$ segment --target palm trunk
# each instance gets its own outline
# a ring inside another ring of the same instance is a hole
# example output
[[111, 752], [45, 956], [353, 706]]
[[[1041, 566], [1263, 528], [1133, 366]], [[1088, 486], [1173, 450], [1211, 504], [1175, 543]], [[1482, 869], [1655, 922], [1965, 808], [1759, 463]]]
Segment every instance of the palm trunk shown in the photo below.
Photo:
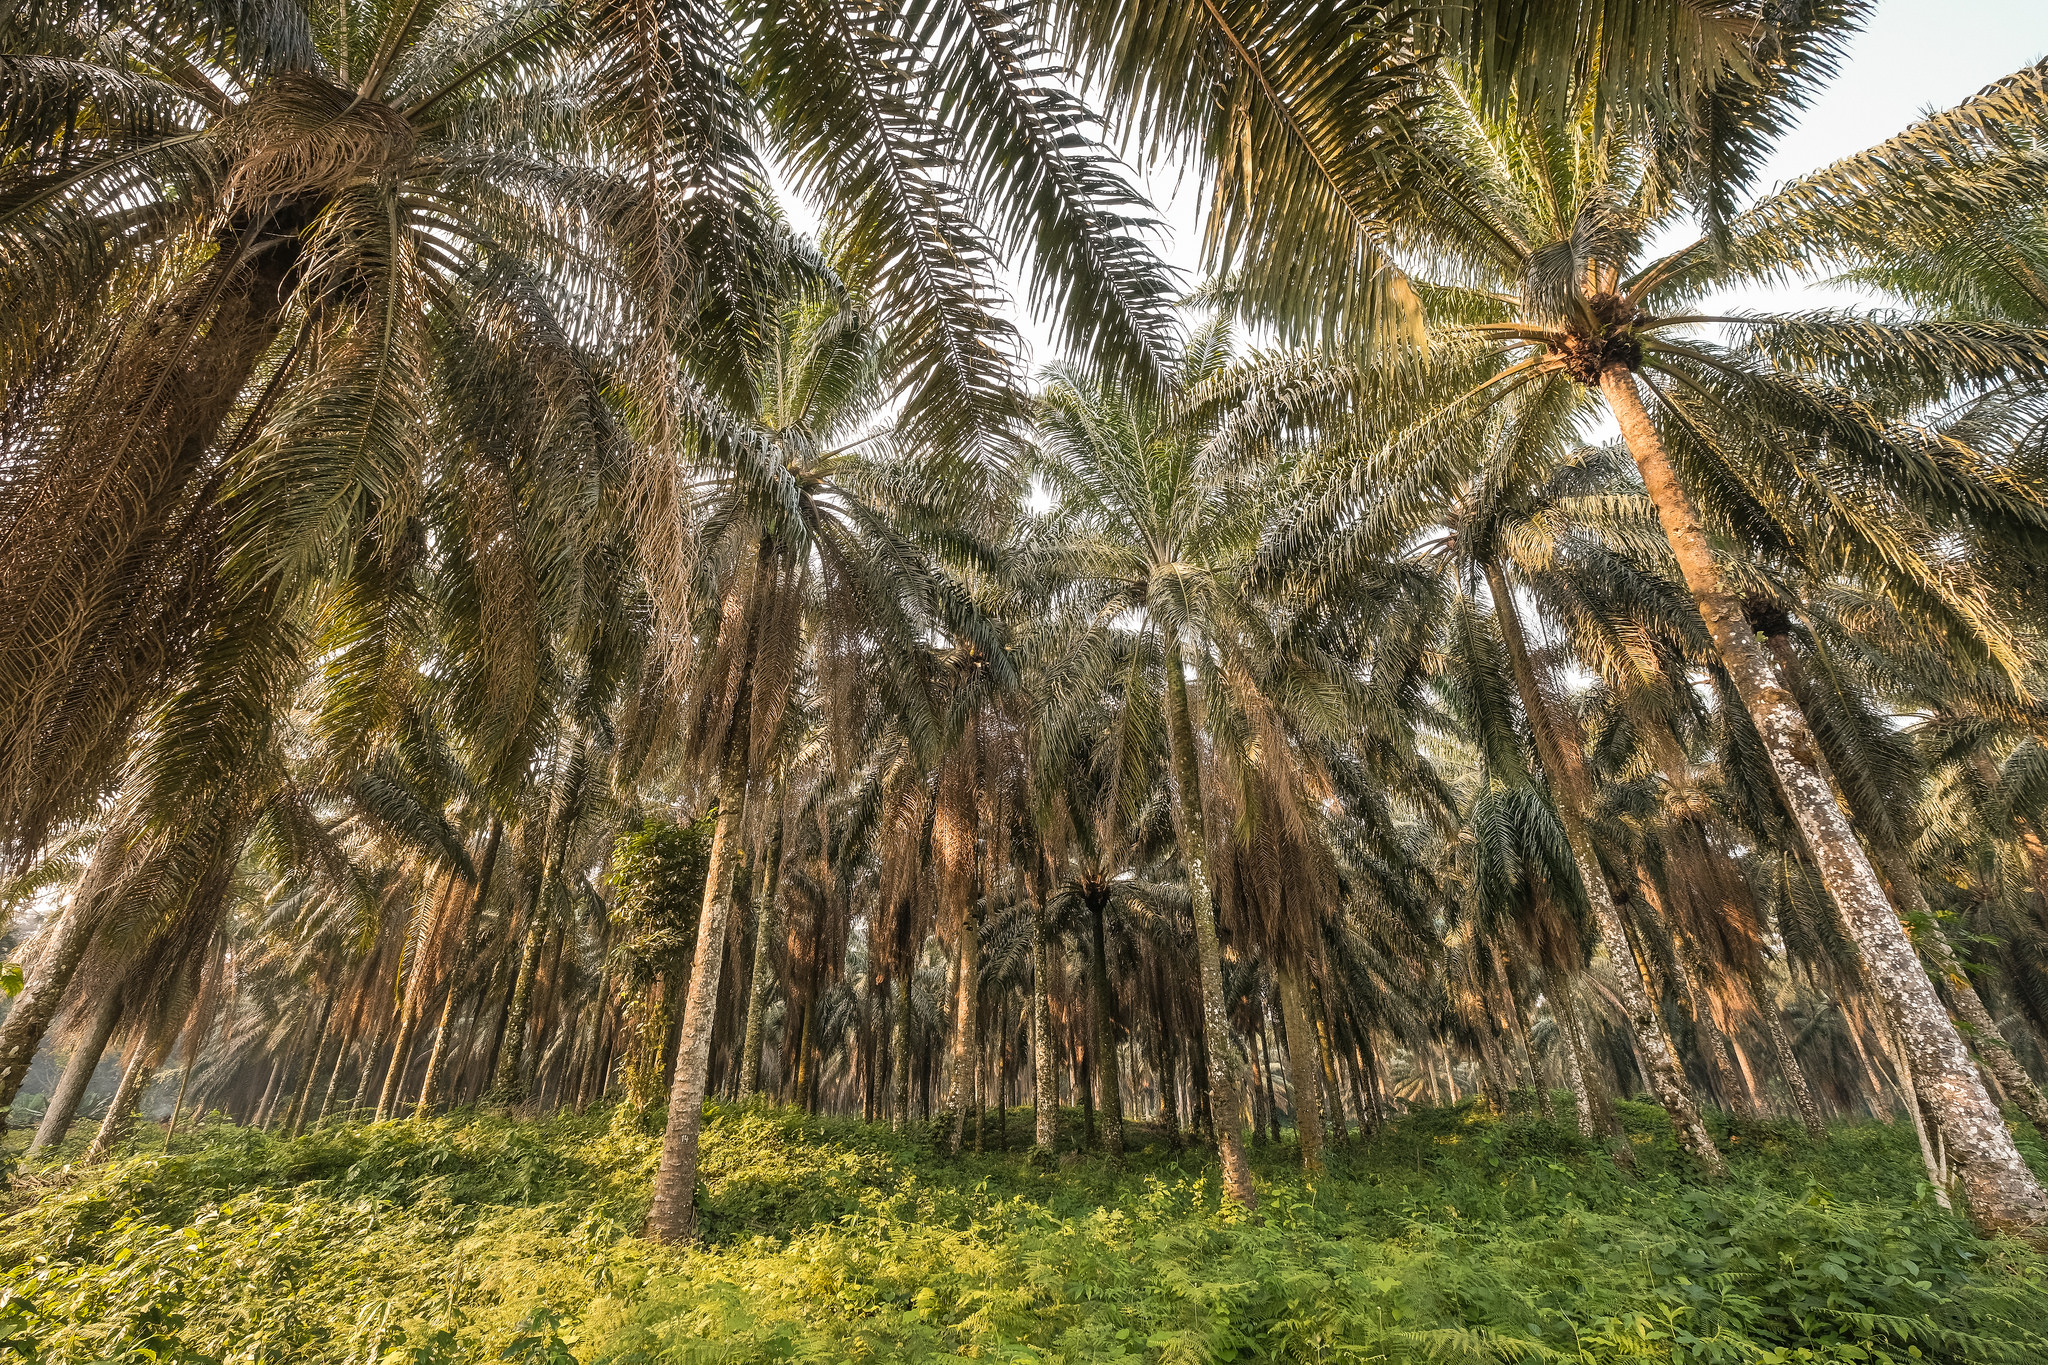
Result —
[[80, 1103], [120, 1018], [120, 992], [109, 990], [105, 995], [79, 1039], [51, 1096], [44, 1115], [27, 1153], [31, 1157], [63, 1142], [75, 1117]]
[[1034, 1145], [1041, 1153], [1050, 1154], [1055, 1150], [1057, 1138], [1057, 1076], [1052, 1037], [1049, 994], [1049, 954], [1047, 949], [1043, 887], [1034, 889], [1031, 904], [1032, 935], [1031, 1038], [1034, 1081]]
[[755, 900], [756, 930], [738, 1087], [739, 1098], [747, 1099], [758, 1093], [761, 1057], [764, 1045], [765, 1020], [774, 978], [771, 961], [771, 950], [778, 924], [776, 900], [779, 889], [779, 867], [783, 837], [783, 782], [778, 776], [774, 794], [775, 815], [762, 865]]
[[979, 1059], [978, 1030], [979, 934], [972, 907], [960, 925], [955, 1010], [954, 1050], [949, 1105], [952, 1116], [951, 1151], [956, 1154], [962, 1149], [969, 1109], [977, 1104], [975, 1080]]
[[0, 1026], [0, 1136], [5, 1134], [6, 1112], [18, 1094], [33, 1058], [97, 929], [103, 912], [102, 898], [88, 893], [79, 897], [64, 914], [50, 943], [39, 956], [33, 973]]
[[1277, 968], [1276, 973], [1286, 1048], [1286, 1066], [1303, 1169], [1314, 1172], [1323, 1169], [1323, 1138], [1319, 1099], [1321, 1092], [1321, 1050], [1303, 997], [1304, 991], [1294, 968]]
[[1334, 1044], [1334, 1029], [1329, 1021], [1327, 1007], [1319, 988], [1312, 981], [1307, 992], [1312, 1035], [1316, 1041], [1323, 1083], [1324, 1113], [1333, 1130], [1325, 1134], [1326, 1139], [1341, 1145], [1347, 1144], [1350, 1136], [1337, 1053]]
[[1749, 986], [1758, 1008], [1764, 1019], [1780, 1074], [1792, 1096], [1804, 1126], [1810, 1137], [1820, 1141], [1827, 1136], [1826, 1124], [1788, 1036], [1760, 965], [1752, 962], [1749, 974]]
[[913, 1064], [911, 1030], [913, 971], [907, 965], [898, 984], [898, 998], [892, 1025], [892, 1050], [894, 1066], [892, 1077], [890, 1104], [892, 1130], [900, 1132], [908, 1125]]
[[461, 990], [459, 973], [451, 972], [443, 1007], [438, 1019], [427, 1068], [413, 1117], [423, 1120], [431, 1116], [449, 1059], [454, 1016]]
[[1556, 716], [1540, 686], [1512, 592], [1499, 565], [1489, 562], [1484, 568], [1525, 711], [1529, 715], [1541, 759], [1553, 776], [1559, 817], [1589, 901], [1595, 924], [1614, 971], [1617, 993], [1634, 1034], [1640, 1058], [1654, 1094], [1670, 1118], [1683, 1145], [1716, 1177], [1726, 1174], [1726, 1164], [1703, 1123], [1697, 1103], [1620, 918], [1611, 889], [1598, 858], [1586, 814], [1593, 787], [1574, 719]]
[[1170, 750], [1180, 808], [1178, 831], [1183, 867], [1190, 893], [1199, 968], [1210, 1103], [1226, 1198], [1250, 1212], [1258, 1200], [1244, 1148], [1241, 1064], [1229, 1028], [1221, 968], [1220, 944], [1208, 870], [1206, 819], [1189, 699], [1178, 640], [1168, 639], [1165, 663]]
[[748, 785], [754, 654], [758, 646], [759, 599], [765, 592], [765, 577], [771, 566], [769, 549], [764, 542], [755, 567], [757, 582], [748, 595], [756, 600], [745, 627], [744, 656], [719, 777], [718, 806], [697, 939], [677, 1044], [665, 1134], [646, 1230], [648, 1237], [664, 1243], [691, 1240], [696, 1234], [695, 1186], [713, 1027], [733, 901], [735, 837], [744, 819]]
[[1567, 982], [1550, 994], [1559, 1031], [1566, 1046], [1565, 1057], [1568, 1083], [1574, 1095], [1577, 1123], [1581, 1136], [1589, 1141], [1597, 1140], [1604, 1128], [1599, 1110], [1596, 1082], [1584, 1046], [1583, 1036], [1578, 1026], [1577, 1012], [1570, 995], [1572, 988]]
[[315, 1047], [300, 1088], [288, 1113], [287, 1129], [291, 1136], [297, 1136], [304, 1126], [326, 1048], [332, 1020], [333, 996], [329, 995], [322, 1003], [320, 1015], [313, 1036]]
[[1895, 856], [1885, 859], [1890, 880], [1906, 909], [1922, 914], [1934, 927], [1927, 937], [1928, 954], [1947, 985], [1957, 1011], [1972, 1034], [1972, 1049], [1999, 1085], [2044, 1138], [2048, 1138], [2048, 1101], [2014, 1055], [1957, 957], [1946, 934], [1929, 911], [1916, 876], [1903, 859]]
[[1099, 893], [1092, 891], [1085, 896], [1090, 922], [1091, 945], [1090, 978], [1100, 1090], [1103, 1146], [1112, 1160], [1121, 1161], [1125, 1150], [1124, 1105], [1120, 1080], [1110, 981], [1107, 967], [1104, 904], [1108, 894], [1106, 888]]
[[[430, 1116], [440, 1090], [451, 1051], [451, 1033], [465, 964], [457, 963], [450, 972], [444, 1004], [437, 1023], [434, 1039], [414, 1116], [421, 1119]], [[489, 890], [501, 844], [503, 831], [502, 819], [493, 816], [483, 856], [477, 870], [477, 881], [463, 932], [465, 948], [473, 939]]]
[[526, 1034], [532, 1007], [532, 999], [549, 935], [543, 912], [546, 903], [544, 871], [541, 880], [535, 883], [532, 898], [532, 914], [507, 1009], [491, 1090], [492, 1099], [499, 1104], [514, 1105], [525, 1098], [524, 1069]]
[[130, 1129], [143, 1091], [147, 1088], [153, 1069], [149, 1062], [149, 1041], [146, 1036], [137, 1036], [133, 1052], [98, 1131], [83, 1157], [84, 1164], [95, 1164], [108, 1158]]
[[1993, 1105], [1820, 765], [1822, 752], [1802, 712], [1781, 682], [1723, 577], [1689, 496], [1680, 484], [1628, 370], [1619, 364], [1604, 370], [1599, 383], [1655, 505], [1688, 587], [1770, 757], [1782, 797], [1830, 895], [1840, 910], [1899, 1038], [1917, 1086], [1936, 1116], [1947, 1152], [1956, 1163], [1974, 1222], [1987, 1231], [2025, 1231], [2048, 1221], [2048, 1195], [2024, 1161]]
[[397, 1103], [397, 1095], [412, 1052], [419, 1020], [418, 1015], [410, 1010], [402, 1010], [398, 1031], [389, 1062], [373, 1121], [381, 1123], [392, 1116]]

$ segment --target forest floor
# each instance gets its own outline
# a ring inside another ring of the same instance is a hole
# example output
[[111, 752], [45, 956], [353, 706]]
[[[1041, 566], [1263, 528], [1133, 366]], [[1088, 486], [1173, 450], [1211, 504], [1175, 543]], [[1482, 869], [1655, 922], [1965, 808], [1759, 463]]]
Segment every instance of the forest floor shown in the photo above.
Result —
[[[1285, 1143], [1254, 1148], [1261, 1200], [1256, 1216], [1220, 1210], [1214, 1161], [1134, 1134], [1123, 1168], [1086, 1156], [1034, 1168], [1019, 1151], [944, 1157], [929, 1136], [757, 1108], [716, 1110], [705, 1131], [704, 1244], [681, 1251], [638, 1239], [658, 1142], [613, 1113], [524, 1121], [467, 1112], [425, 1122], [333, 1126], [294, 1141], [221, 1123], [164, 1142], [145, 1125], [118, 1161], [90, 1170], [67, 1164], [85, 1138], [16, 1175], [0, 1219], [0, 1361], [349, 1362], [353, 1365], [787, 1360], [1230, 1361], [2048, 1361], [2048, 1257], [2011, 1242], [1985, 1242], [1931, 1200], [1910, 1130], [1848, 1124], [1817, 1145], [1788, 1125], [1727, 1129], [1733, 1176], [1714, 1186], [1691, 1174], [1658, 1110], [1626, 1105], [1637, 1169], [1624, 1173], [1562, 1123], [1495, 1120], [1471, 1108], [1422, 1111], [1332, 1152], [1327, 1174], [1305, 1180]], [[1029, 1111], [1010, 1115], [1009, 1140], [1028, 1141]]]

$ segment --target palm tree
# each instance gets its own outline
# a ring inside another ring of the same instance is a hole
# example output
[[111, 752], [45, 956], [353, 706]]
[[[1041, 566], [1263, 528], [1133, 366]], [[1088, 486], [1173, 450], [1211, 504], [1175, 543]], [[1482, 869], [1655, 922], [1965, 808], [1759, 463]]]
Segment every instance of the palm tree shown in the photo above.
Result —
[[[1655, 260], [1641, 260], [1641, 242], [1680, 211], [1683, 181], [1641, 140], [1512, 111], [1495, 118], [1446, 93], [1403, 175], [1416, 191], [1414, 264], [1447, 282], [1426, 287], [1440, 346], [1420, 385], [1424, 403], [1364, 406], [1405, 413], [1405, 426], [1377, 428], [1389, 461], [1442, 458], [1450, 428], [1509, 402], [1567, 424], [1585, 420], [1594, 390], [1616, 420], [1718, 656], [1758, 732], [1792, 821], [1847, 922], [1939, 1119], [1977, 1216], [1986, 1226], [2028, 1226], [2048, 1215], [2039, 1186], [2020, 1161], [1828, 782], [1811, 729], [1744, 615], [1741, 582], [1715, 548], [1715, 536], [1737, 536], [1758, 554], [1863, 574], [1927, 621], [1944, 623], [1961, 646], [2013, 666], [2015, 650], [1982, 585], [1947, 555], [1939, 532], [1945, 525], [2003, 523], [2019, 536], [2042, 523], [2038, 499], [1975, 473], [1974, 466], [1886, 409], [1795, 375], [1815, 367], [1847, 387], [1892, 378], [1894, 395], [2035, 372], [2048, 363], [2043, 341], [2024, 327], [1830, 316], [1733, 319], [1735, 346], [1684, 334], [1705, 319], [1684, 306], [1708, 289], [1773, 275], [1803, 257], [1843, 259], [1868, 248], [1881, 222], [1937, 220], [2013, 201], [2030, 157], [2021, 127], [2048, 71], [2030, 70], [1893, 141], [1771, 194], [1699, 243]], [[1979, 167], [1948, 200], [1929, 201], [1919, 171], [1954, 171], [1960, 161]], [[1889, 358], [1912, 356], [1910, 379]], [[1660, 410], [1655, 420], [1643, 402], [1645, 385]]]
[[[933, 703], [925, 694], [920, 622], [939, 623], [994, 648], [911, 533], [920, 522], [950, 518], [944, 498], [962, 482], [958, 462], [895, 456], [897, 433], [880, 425], [889, 342], [846, 277], [790, 240], [777, 277], [764, 278], [747, 329], [745, 381], [731, 385], [752, 407], [735, 411], [702, 390], [692, 396], [698, 426], [731, 455], [705, 470], [689, 511], [698, 533], [679, 572], [704, 603], [686, 666], [687, 747], [705, 769], [719, 810], [675, 1068], [669, 1122], [648, 1230], [665, 1241], [692, 1236], [695, 1152], [740, 833], [749, 826], [748, 799], [780, 743], [784, 709], [807, 641], [821, 661], [820, 698], [842, 711], [873, 687], [913, 718], [918, 747], [928, 749]], [[857, 716], [827, 717], [832, 734], [851, 738]], [[863, 687], [861, 669], [881, 671]]]
[[[1204, 462], [1200, 430], [1176, 425], [1163, 402], [1085, 371], [1056, 371], [1037, 413], [1038, 442], [1033, 466], [1056, 498], [1040, 567], [1061, 606], [1089, 623], [1092, 635], [1117, 630], [1126, 614], [1139, 618], [1142, 649], [1113, 650], [1094, 639], [1084, 641], [1082, 667], [1126, 655], [1157, 669], [1158, 687], [1131, 677], [1120, 726], [1156, 726], [1147, 745], [1168, 755], [1176, 806], [1176, 834], [1192, 906], [1213, 1114], [1227, 1197], [1249, 1209], [1257, 1199], [1244, 1153], [1241, 1120], [1242, 1061], [1229, 1028], [1215, 902], [1203, 753], [1198, 744], [1186, 673], [1195, 666], [1210, 684], [1239, 631], [1237, 617], [1244, 607], [1232, 594], [1232, 575], [1246, 568], [1258, 525], [1249, 500], [1233, 497], [1224, 472]], [[1218, 374], [1229, 361], [1229, 328], [1214, 320], [1189, 338], [1172, 392], [1185, 394]]]

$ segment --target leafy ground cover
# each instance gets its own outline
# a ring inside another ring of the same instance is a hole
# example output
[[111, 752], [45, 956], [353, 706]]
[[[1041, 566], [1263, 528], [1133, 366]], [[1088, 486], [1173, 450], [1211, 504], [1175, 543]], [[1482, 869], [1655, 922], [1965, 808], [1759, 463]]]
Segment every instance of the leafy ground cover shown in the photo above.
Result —
[[1912, 1134], [1877, 1125], [1839, 1127], [1825, 1145], [1773, 1125], [1734, 1133], [1731, 1180], [1711, 1187], [1690, 1177], [1656, 1111], [1629, 1107], [1639, 1166], [1626, 1174], [1560, 1124], [1497, 1121], [1469, 1109], [1418, 1112], [1371, 1141], [1335, 1150], [1328, 1174], [1304, 1180], [1284, 1145], [1259, 1152], [1263, 1206], [1254, 1218], [1219, 1209], [1216, 1171], [1201, 1152], [1146, 1145], [1117, 1170], [1091, 1157], [1030, 1165], [1016, 1152], [946, 1158], [922, 1135], [763, 1110], [719, 1110], [706, 1128], [706, 1244], [685, 1252], [638, 1240], [656, 1141], [606, 1113], [527, 1122], [469, 1113], [424, 1123], [334, 1127], [294, 1141], [221, 1124], [178, 1139], [168, 1155], [146, 1131], [120, 1161], [91, 1170], [59, 1163], [18, 1173], [0, 1229], [0, 1360], [357, 1363], [756, 1361], [1712, 1361], [2048, 1361], [2048, 1258], [2015, 1243], [1985, 1243], [1917, 1186]]

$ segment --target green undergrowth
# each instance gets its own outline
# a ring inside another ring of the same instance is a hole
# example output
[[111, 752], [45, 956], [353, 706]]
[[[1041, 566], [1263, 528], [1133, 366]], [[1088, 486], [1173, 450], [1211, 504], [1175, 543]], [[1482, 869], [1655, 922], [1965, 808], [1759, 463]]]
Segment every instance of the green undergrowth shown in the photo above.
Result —
[[1027, 1164], [1019, 1152], [946, 1158], [922, 1135], [763, 1110], [716, 1110], [705, 1130], [704, 1245], [682, 1252], [639, 1240], [657, 1142], [603, 1113], [530, 1122], [467, 1113], [431, 1122], [335, 1127], [292, 1141], [220, 1124], [180, 1138], [165, 1156], [160, 1133], [107, 1167], [42, 1166], [19, 1172], [0, 1231], [0, 1360], [432, 1364], [437, 1362], [914, 1361], [2016, 1361], [2048, 1361], [2048, 1259], [2014, 1243], [1981, 1241], [1920, 1184], [1912, 1134], [1876, 1125], [1839, 1127], [1825, 1145], [1771, 1125], [1732, 1133], [1730, 1180], [1703, 1184], [1676, 1154], [1658, 1111], [1627, 1106], [1638, 1164], [1627, 1173], [1556, 1123], [1494, 1120], [1469, 1109], [1418, 1112], [1376, 1138], [1335, 1151], [1325, 1175], [1302, 1179], [1286, 1145], [1254, 1150], [1262, 1197], [1256, 1217], [1219, 1208], [1217, 1171], [1203, 1152], [1145, 1145], [1118, 1170], [1093, 1157]]

